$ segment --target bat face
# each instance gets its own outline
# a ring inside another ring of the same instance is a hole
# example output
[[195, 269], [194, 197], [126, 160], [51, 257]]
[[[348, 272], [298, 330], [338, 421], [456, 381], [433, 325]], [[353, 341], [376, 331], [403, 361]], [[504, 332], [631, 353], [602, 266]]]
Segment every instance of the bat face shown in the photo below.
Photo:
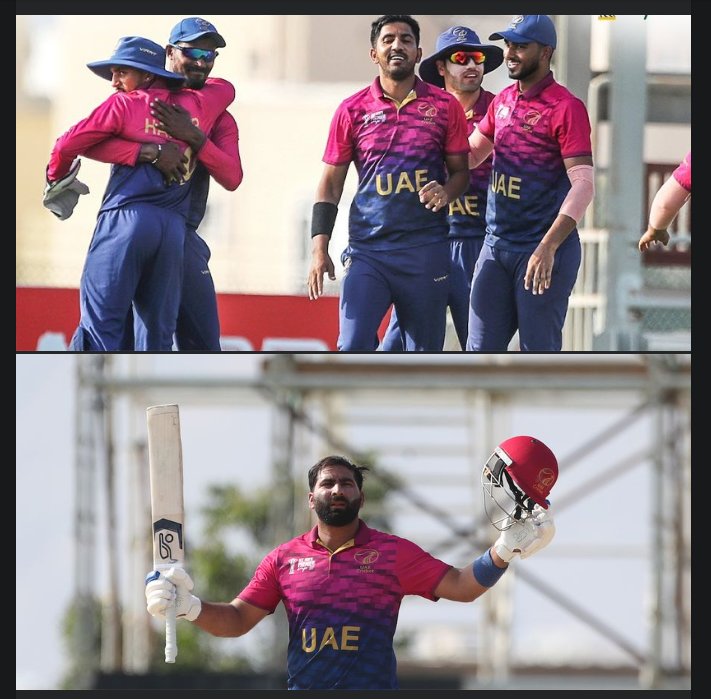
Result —
[[147, 419], [151, 498], [154, 566], [158, 569], [184, 564], [184, 540], [183, 471], [179, 413], [177, 405], [147, 407]]

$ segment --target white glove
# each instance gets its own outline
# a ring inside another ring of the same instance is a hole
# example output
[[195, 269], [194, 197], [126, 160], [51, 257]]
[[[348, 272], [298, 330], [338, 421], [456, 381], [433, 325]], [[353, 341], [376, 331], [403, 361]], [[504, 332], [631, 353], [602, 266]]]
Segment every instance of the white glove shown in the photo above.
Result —
[[549, 544], [555, 535], [555, 525], [550, 505], [547, 510], [537, 505], [533, 508], [531, 520], [538, 533], [537, 539], [531, 544], [525, 547], [521, 552], [520, 557], [524, 559], [534, 554]]
[[495, 552], [506, 562], [510, 562], [519, 553], [522, 559], [529, 557], [549, 544], [555, 534], [555, 527], [550, 509], [546, 510], [537, 505], [533, 509], [531, 515], [524, 520], [516, 520], [511, 517], [507, 518], [506, 524], [512, 525], [501, 533], [494, 545]]
[[163, 571], [152, 571], [146, 578], [145, 592], [147, 603], [147, 611], [154, 617], [165, 619], [166, 609], [174, 603], [176, 608], [176, 618], [183, 618], [193, 622], [201, 613], [201, 600], [190, 592], [193, 588], [193, 581], [184, 569], [177, 567], [172, 567]]
[[61, 220], [65, 220], [71, 216], [80, 196], [89, 193], [89, 187], [76, 178], [81, 165], [81, 160], [77, 157], [73, 162], [67, 175], [52, 183], [47, 182], [43, 195], [43, 206], [51, 211]]

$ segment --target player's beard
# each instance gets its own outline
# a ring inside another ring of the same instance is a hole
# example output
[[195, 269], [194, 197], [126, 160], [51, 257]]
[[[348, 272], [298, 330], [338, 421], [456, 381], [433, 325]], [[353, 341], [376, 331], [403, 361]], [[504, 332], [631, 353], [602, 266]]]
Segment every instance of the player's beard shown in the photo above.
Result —
[[184, 86], [189, 89], [199, 90], [203, 88], [207, 79], [208, 75], [204, 74], [196, 75], [195, 72], [191, 75], [186, 75], [186, 80]]
[[345, 503], [343, 507], [332, 509], [331, 505], [332, 501], [327, 501], [320, 499], [314, 499], [314, 509], [319, 519], [326, 524], [333, 526], [344, 526], [353, 522], [358, 516], [361, 505], [360, 495], [358, 498], [352, 501], [347, 501], [343, 499], [336, 501]]

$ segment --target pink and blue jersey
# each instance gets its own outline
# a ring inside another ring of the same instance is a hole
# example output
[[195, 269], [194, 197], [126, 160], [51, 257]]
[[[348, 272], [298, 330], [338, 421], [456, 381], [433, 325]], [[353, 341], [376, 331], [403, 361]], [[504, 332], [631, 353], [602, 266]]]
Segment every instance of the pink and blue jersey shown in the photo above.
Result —
[[[485, 214], [490, 175], [492, 167], [492, 157], [490, 156], [476, 168], [470, 171], [470, 185], [466, 192], [449, 205], [448, 211], [449, 231], [449, 238], [463, 238], [467, 237], [483, 238], [486, 230]], [[495, 97], [494, 93], [481, 89], [479, 97], [473, 108], [465, 113], [469, 136], [475, 130], [476, 126], [484, 117], [490, 104]]]
[[250, 582], [237, 598], [272, 613], [283, 600], [289, 624], [288, 664], [288, 689], [398, 689], [393, 641], [401, 602], [405, 595], [417, 595], [436, 601], [434, 590], [451, 566], [435, 558], [408, 540], [372, 529], [362, 521], [354, 539], [332, 553], [318, 541], [317, 527], [279, 546], [263, 559]]
[[439, 241], [447, 237], [448, 227], [445, 209], [435, 214], [419, 202], [418, 192], [428, 181], [446, 182], [445, 156], [467, 154], [469, 150], [465, 117], [461, 106], [452, 95], [417, 78], [412, 93], [399, 105], [384, 94], [378, 77], [372, 84], [342, 102], [333, 117], [323, 160], [327, 164], [337, 166], [354, 162], [358, 175], [358, 189], [351, 205], [349, 221], [349, 244], [352, 250], [377, 251], [410, 248]]
[[[226, 80], [212, 79], [200, 90], [171, 90], [162, 87], [114, 93], [87, 117], [73, 126], [57, 140], [51, 154], [47, 172], [48, 179], [55, 180], [66, 174], [73, 159], [107, 138], [117, 136], [130, 141], [161, 143], [173, 140], [166, 132], [160, 130], [150, 112], [150, 102], [157, 98], [169, 103], [182, 106], [190, 113], [194, 123], [206, 133], [211, 130], [216, 121], [235, 97], [234, 87]], [[133, 203], [148, 203], [162, 208], [176, 210], [183, 215], [187, 215], [190, 203], [190, 178], [197, 164], [196, 156], [191, 154], [188, 171], [183, 182], [166, 186], [161, 173], [155, 167], [113, 165], [110, 177], [99, 212], [112, 210]]]
[[487, 204], [487, 244], [514, 252], [532, 252], [554, 221], [571, 186], [563, 159], [592, 155], [590, 122], [584, 103], [556, 81], [551, 73], [526, 92], [520, 94], [518, 81], [501, 91], [493, 100], [484, 119], [478, 125], [480, 132], [494, 143], [493, 167]]
[[673, 172], [673, 176], [678, 183], [687, 191], [691, 194], [691, 151], [689, 151], [681, 163]]

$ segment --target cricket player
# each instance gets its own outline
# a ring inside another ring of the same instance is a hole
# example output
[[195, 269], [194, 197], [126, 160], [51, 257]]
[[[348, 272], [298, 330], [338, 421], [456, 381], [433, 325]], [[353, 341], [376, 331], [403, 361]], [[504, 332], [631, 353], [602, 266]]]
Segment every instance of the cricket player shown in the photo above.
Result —
[[547, 15], [514, 16], [508, 28], [490, 35], [489, 40], [505, 40], [504, 59], [508, 74], [516, 82], [499, 93], [470, 137], [472, 167], [477, 166], [493, 152], [493, 167], [486, 214], [487, 236], [476, 266], [472, 283], [467, 351], [505, 352], [518, 329], [521, 351], [561, 351], [563, 326], [581, 260], [581, 247], [577, 228], [594, 196], [594, 177], [590, 123], [585, 104], [555, 80], [549, 64], [557, 44], [555, 25]]
[[[126, 319], [132, 304], [142, 323], [135, 339], [135, 350], [171, 351], [181, 293], [186, 215], [190, 204], [190, 180], [196, 164], [195, 156], [187, 151], [188, 163], [182, 182], [166, 184], [160, 171], [146, 163], [137, 167], [114, 166], [103, 199], [82, 275], [80, 288], [81, 320], [69, 348], [78, 351], [115, 351], [123, 349]], [[87, 64], [90, 69], [101, 77], [111, 80], [116, 92], [86, 118], [72, 127], [56, 141], [46, 173], [49, 184], [65, 176], [75, 158], [113, 134], [134, 141], [149, 141], [157, 145], [156, 163], [160, 158], [162, 145], [171, 139], [157, 127], [151, 112], [150, 102], [157, 98], [184, 108], [208, 131], [234, 98], [234, 89], [228, 81], [216, 80], [202, 91], [173, 90], [184, 82], [184, 76], [164, 70], [164, 47], [142, 37], [122, 37], [110, 59]], [[137, 69], [146, 75], [136, 90], [126, 91], [123, 75], [127, 69]]]
[[377, 347], [377, 330], [391, 304], [397, 309], [406, 351], [442, 351], [446, 327], [446, 306], [449, 283], [449, 250], [446, 207], [468, 187], [466, 121], [460, 105], [453, 96], [420, 80], [414, 71], [421, 58], [419, 23], [408, 15], [385, 15], [372, 22], [370, 57], [380, 73], [372, 84], [343, 101], [333, 117], [323, 159], [325, 166], [317, 189], [312, 220], [312, 260], [307, 280], [309, 298], [314, 300], [322, 296], [324, 274], [336, 279], [328, 247], [349, 166], [353, 162], [358, 174], [358, 188], [350, 209], [348, 246], [340, 258], [345, 268], [340, 300], [338, 350], [343, 351], [374, 351]]
[[683, 206], [691, 197], [691, 151], [689, 151], [681, 162], [656, 193], [650, 208], [649, 221], [647, 229], [640, 239], [638, 245], [640, 251], [644, 252], [654, 245], [660, 243], [665, 246], [668, 244], [670, 237], [667, 229], [671, 224]]
[[487, 592], [503, 576], [514, 557], [528, 558], [549, 544], [556, 530], [547, 497], [558, 475], [557, 461], [548, 447], [532, 437], [515, 437], [502, 443], [485, 465], [481, 476], [500, 535], [494, 544], [470, 564], [458, 569], [432, 556], [412, 541], [370, 528], [358, 515], [364, 503], [363, 475], [368, 469], [336, 454], [322, 459], [308, 470], [308, 505], [318, 519], [313, 529], [275, 548], [262, 560], [249, 584], [229, 603], [211, 603], [192, 595], [193, 581], [182, 567], [147, 574], [146, 582], [147, 609], [154, 617], [163, 618], [168, 607], [175, 603], [177, 618], [187, 619], [214, 636], [233, 637], [244, 635], [283, 602], [288, 620], [287, 681], [288, 689], [316, 690], [325, 689], [350, 690], [398, 689], [393, 641], [401, 602], [405, 595], [417, 595], [432, 601], [442, 599], [469, 603]]
[[[226, 110], [220, 115], [209, 133], [194, 124], [188, 112], [176, 105], [169, 105], [156, 98], [151, 105], [159, 128], [174, 138], [187, 143], [198, 160], [190, 182], [190, 206], [186, 219], [183, 286], [175, 334], [175, 345], [178, 351], [220, 351], [220, 326], [215, 287], [209, 266], [211, 251], [198, 229], [205, 215], [211, 176], [228, 191], [236, 191], [244, 178], [239, 146], [239, 130], [234, 117]], [[181, 19], [171, 30], [166, 51], [166, 64], [169, 70], [185, 76], [184, 88], [199, 90], [205, 86], [219, 54], [218, 49], [227, 46], [226, 41], [213, 24], [199, 16]], [[113, 137], [87, 152], [86, 156], [105, 162], [131, 166], [141, 162], [150, 162], [150, 144], [140, 144]], [[154, 164], [168, 179], [181, 177], [182, 173], [172, 171], [173, 163], [167, 157]], [[128, 323], [125, 350], [132, 350], [134, 321], [132, 313]]]
[[[476, 31], [460, 25], [449, 28], [438, 37], [434, 54], [422, 61], [419, 72], [422, 79], [445, 90], [457, 98], [465, 113], [469, 135], [478, 123], [483, 118], [495, 94], [482, 88], [483, 77], [500, 66], [503, 61], [503, 50], [498, 46], [482, 44]], [[451, 265], [448, 304], [461, 349], [465, 349], [467, 341], [471, 284], [475, 264], [484, 241], [486, 204], [492, 161], [491, 156], [476, 168], [471, 170], [469, 187], [464, 194], [449, 204], [448, 213]], [[404, 347], [396, 310], [393, 310], [381, 347], [382, 351], [403, 351]]]

